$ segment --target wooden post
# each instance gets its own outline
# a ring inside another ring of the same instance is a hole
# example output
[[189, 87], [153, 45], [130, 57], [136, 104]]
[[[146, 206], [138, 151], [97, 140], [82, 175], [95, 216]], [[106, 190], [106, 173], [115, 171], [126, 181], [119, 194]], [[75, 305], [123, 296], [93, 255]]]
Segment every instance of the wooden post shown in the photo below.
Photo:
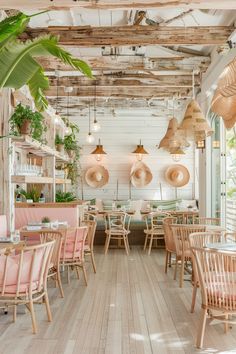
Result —
[[[13, 185], [11, 185], [11, 173], [14, 150], [11, 145], [11, 139], [7, 138], [2, 138], [0, 141], [0, 152], [1, 150], [0, 159], [0, 214], [3, 214], [7, 216], [8, 230], [13, 231], [14, 229], [14, 192]], [[0, 92], [0, 136], [9, 135], [9, 126], [8, 122], [11, 114], [11, 105], [10, 96], [11, 92], [10, 89], [2, 89]]]

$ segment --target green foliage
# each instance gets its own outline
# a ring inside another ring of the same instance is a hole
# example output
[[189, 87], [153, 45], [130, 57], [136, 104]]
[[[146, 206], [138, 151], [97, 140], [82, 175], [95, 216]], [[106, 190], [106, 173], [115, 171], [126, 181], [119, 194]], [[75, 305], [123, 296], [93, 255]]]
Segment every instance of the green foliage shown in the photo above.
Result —
[[18, 104], [9, 120], [10, 126], [10, 134], [15, 135], [20, 135], [20, 129], [25, 121], [28, 120], [31, 122], [31, 134], [32, 138], [41, 142], [41, 143], [45, 143], [46, 142], [43, 138], [43, 133], [46, 132], [47, 128], [45, 124], [44, 123], [44, 118], [41, 113], [37, 112], [38, 111], [33, 112], [30, 108], [29, 106], [24, 107], [24, 106], [20, 104], [22, 103]]
[[55, 139], [55, 145], [64, 145], [64, 141], [63, 138], [60, 137], [59, 134], [56, 134]]
[[236, 148], [236, 136], [235, 135], [233, 136], [227, 141], [227, 145], [229, 149], [231, 149]]
[[56, 202], [71, 202], [76, 200], [76, 196], [71, 192], [67, 192], [57, 191], [56, 194]]
[[227, 191], [227, 197], [232, 198], [234, 193], [236, 193], [236, 187], [234, 188], [232, 188]]
[[38, 202], [40, 195], [40, 194], [39, 190], [33, 187], [32, 187], [28, 190], [30, 191], [26, 191], [23, 189], [21, 189], [19, 193], [27, 200], [28, 199], [32, 199], [34, 203], [35, 202]]
[[43, 223], [50, 223], [50, 218], [46, 216], [42, 218], [41, 221]]
[[0, 22], [0, 89], [6, 87], [18, 89], [26, 84], [28, 85], [36, 106], [39, 111], [42, 111], [47, 108], [48, 104], [45, 93], [49, 86], [48, 78], [46, 76], [42, 67], [35, 59], [39, 56], [53, 56], [58, 58], [64, 63], [81, 72], [92, 79], [92, 73], [90, 68], [85, 62], [73, 57], [70, 53], [61, 48], [58, 44], [58, 38], [52, 35], [48, 35], [37, 38], [32, 41], [20, 42], [16, 37], [23, 32], [32, 16], [28, 16], [20, 12], [17, 16], [10, 17]]

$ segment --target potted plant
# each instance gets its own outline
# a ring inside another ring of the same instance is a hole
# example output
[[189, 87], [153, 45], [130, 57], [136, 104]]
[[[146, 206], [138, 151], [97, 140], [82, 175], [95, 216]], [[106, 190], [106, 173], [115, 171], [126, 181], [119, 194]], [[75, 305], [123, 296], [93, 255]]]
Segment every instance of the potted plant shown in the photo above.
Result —
[[50, 227], [50, 218], [46, 216], [44, 217], [43, 217], [41, 221], [43, 225], [43, 227], [48, 228]]
[[75, 159], [76, 152], [78, 148], [77, 143], [73, 138], [72, 135], [69, 135], [64, 138], [64, 147], [69, 157], [73, 159], [74, 157]]
[[16, 107], [14, 112], [9, 120], [10, 126], [10, 134], [17, 136], [20, 135], [31, 135], [33, 139], [37, 140], [43, 143], [45, 141], [43, 138], [43, 134], [47, 129], [44, 123], [44, 118], [41, 113], [37, 112], [33, 112], [29, 106], [23, 106], [20, 102]]
[[55, 141], [56, 150], [59, 152], [62, 152], [64, 144], [64, 142], [63, 138], [60, 137], [59, 134], [56, 134]]
[[76, 201], [76, 196], [71, 192], [67, 192], [57, 191], [56, 194], [56, 202], [71, 202]]

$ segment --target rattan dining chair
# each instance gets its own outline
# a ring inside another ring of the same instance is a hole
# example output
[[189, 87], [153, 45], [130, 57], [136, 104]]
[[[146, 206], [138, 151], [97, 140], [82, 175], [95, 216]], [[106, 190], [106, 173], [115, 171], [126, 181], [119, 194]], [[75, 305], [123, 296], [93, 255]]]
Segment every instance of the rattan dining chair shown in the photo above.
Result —
[[0, 303], [1, 307], [5, 308], [9, 306], [13, 306], [13, 320], [15, 323], [17, 306], [23, 304], [30, 310], [33, 333], [37, 333], [37, 326], [34, 308], [34, 304], [39, 302], [42, 298], [46, 307], [48, 321], [52, 321], [52, 317], [49, 302], [47, 288], [47, 276], [55, 242], [55, 241], [48, 242], [31, 246], [11, 246], [10, 250], [0, 250], [0, 269], [2, 270], [0, 273]]
[[189, 263], [192, 263], [192, 253], [190, 249], [189, 236], [192, 233], [199, 232], [203, 232], [206, 230], [206, 226], [200, 225], [185, 224], [179, 225], [175, 224], [171, 225], [171, 230], [172, 230], [176, 248], [176, 262], [174, 275], [174, 279], [176, 279], [177, 271], [179, 263], [180, 265], [180, 269], [179, 286], [181, 287], [183, 286], [185, 266]]
[[77, 227], [68, 229], [64, 238], [63, 239], [61, 254], [60, 260], [60, 264], [63, 268], [67, 267], [68, 283], [70, 282], [70, 268], [76, 269], [78, 280], [79, 278], [79, 268], [81, 268], [83, 272], [85, 282], [86, 286], [88, 283], [87, 279], [87, 275], [85, 265], [84, 251], [85, 241], [87, 236], [88, 230], [87, 226]]
[[234, 324], [236, 323], [233, 319], [229, 319], [229, 315], [236, 315], [236, 256], [235, 252], [222, 251], [204, 248], [193, 247], [192, 250], [194, 256], [196, 260], [200, 284], [202, 300], [201, 310], [201, 314], [196, 344], [197, 348], [202, 348], [205, 330], [207, 315], [214, 319], [220, 320], [228, 326], [229, 323]]
[[216, 218], [204, 217], [195, 216], [194, 218], [193, 216], [193, 224], [209, 225], [220, 226], [220, 222], [221, 222], [220, 218]]
[[164, 235], [163, 222], [164, 218], [169, 217], [171, 217], [171, 215], [167, 213], [159, 211], [155, 212], [152, 212], [144, 216], [144, 218], [146, 225], [146, 229], [144, 230], [145, 236], [145, 240], [143, 250], [146, 250], [148, 244], [148, 253], [150, 255], [152, 247], [154, 241], [164, 240]]
[[95, 274], [96, 272], [96, 265], [94, 255], [94, 241], [97, 224], [96, 220], [84, 220], [82, 224], [88, 227], [88, 232], [87, 237], [85, 241], [85, 245], [84, 250], [85, 257], [90, 255], [94, 272]]
[[53, 240], [55, 240], [55, 244], [53, 250], [52, 257], [50, 265], [48, 274], [48, 278], [55, 278], [56, 284], [58, 283], [59, 288], [60, 292], [62, 298], [64, 298], [64, 293], [61, 280], [60, 266], [61, 248], [62, 250], [63, 237], [62, 233], [57, 231], [41, 231], [40, 234], [40, 242], [42, 243], [47, 242]]
[[[219, 232], [212, 232], [206, 231], [208, 232], [196, 232], [189, 235], [190, 248], [196, 247], [199, 248], [203, 248], [207, 246], [207, 244], [221, 242], [222, 238], [222, 234]], [[194, 311], [196, 301], [197, 289], [199, 286], [199, 278], [196, 263], [193, 258], [193, 271], [194, 271], [192, 299], [191, 308], [191, 313], [195, 312]]]
[[175, 217], [167, 217], [163, 219], [163, 224], [164, 236], [166, 253], [165, 266], [165, 273], [167, 273], [168, 265], [168, 263], [170, 268], [171, 264], [171, 258], [172, 254], [175, 254], [176, 257], [176, 249], [172, 231], [171, 226], [172, 224], [176, 224], [177, 222], [177, 218]]
[[110, 244], [111, 239], [117, 240], [119, 245], [122, 241], [123, 241], [127, 256], [128, 254], [129, 256], [130, 249], [129, 244], [128, 237], [130, 233], [130, 227], [131, 215], [128, 214], [122, 211], [111, 211], [113, 212], [108, 212], [104, 214], [105, 228], [106, 241], [105, 242], [105, 253], [106, 255]]

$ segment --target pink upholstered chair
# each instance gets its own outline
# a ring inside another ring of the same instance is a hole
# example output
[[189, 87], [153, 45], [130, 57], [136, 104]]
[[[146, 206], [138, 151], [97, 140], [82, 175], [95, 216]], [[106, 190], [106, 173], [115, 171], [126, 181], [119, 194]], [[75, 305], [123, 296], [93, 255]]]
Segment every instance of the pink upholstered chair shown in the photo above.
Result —
[[76, 269], [78, 278], [79, 278], [79, 268], [82, 268], [85, 282], [87, 286], [87, 277], [85, 265], [84, 254], [85, 241], [87, 236], [88, 230], [87, 226], [81, 226], [83, 227], [72, 228], [67, 231], [64, 239], [62, 245], [61, 258], [60, 263], [62, 267], [67, 267], [68, 271], [68, 283], [69, 281], [69, 269], [73, 267]]
[[8, 234], [7, 229], [7, 220], [6, 215], [0, 215], [0, 237], [7, 237]]
[[166, 253], [165, 268], [165, 273], [167, 273], [168, 264], [168, 262], [170, 267], [171, 265], [171, 255], [174, 253], [176, 257], [176, 248], [174, 239], [171, 227], [172, 224], [176, 224], [177, 222], [177, 218], [173, 217], [167, 217], [163, 219], [163, 224], [164, 236]]
[[25, 304], [30, 311], [32, 321], [33, 333], [37, 333], [37, 327], [34, 309], [34, 303], [42, 299], [44, 300], [46, 306], [48, 321], [52, 320], [47, 291], [47, 276], [55, 241], [51, 241], [46, 243], [36, 245], [28, 247], [20, 246], [12, 246], [8, 249], [2, 249], [0, 252], [0, 305], [5, 308], [9, 306], [14, 306], [13, 316], [13, 320], [16, 321], [16, 309], [18, 304]]

